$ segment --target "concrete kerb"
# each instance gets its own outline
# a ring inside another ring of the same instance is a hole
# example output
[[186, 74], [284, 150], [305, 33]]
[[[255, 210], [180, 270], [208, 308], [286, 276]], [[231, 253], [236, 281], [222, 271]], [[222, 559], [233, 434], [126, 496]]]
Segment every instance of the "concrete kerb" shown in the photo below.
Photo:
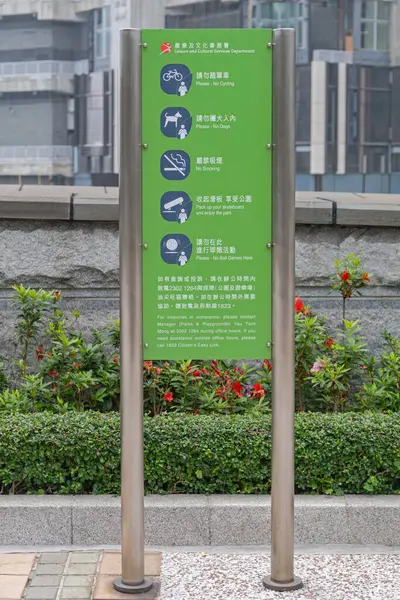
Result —
[[[146, 545], [151, 547], [174, 546], [258, 546], [270, 543], [270, 496], [219, 496], [175, 495], [171, 496], [148, 496], [145, 500], [145, 517]], [[111, 546], [120, 544], [120, 498], [111, 496], [84, 496], [80, 497], [58, 496], [0, 496], [0, 546]], [[295, 542], [300, 545], [335, 544], [400, 546], [400, 496], [349, 496], [337, 497], [315, 496], [297, 496], [295, 502]]]

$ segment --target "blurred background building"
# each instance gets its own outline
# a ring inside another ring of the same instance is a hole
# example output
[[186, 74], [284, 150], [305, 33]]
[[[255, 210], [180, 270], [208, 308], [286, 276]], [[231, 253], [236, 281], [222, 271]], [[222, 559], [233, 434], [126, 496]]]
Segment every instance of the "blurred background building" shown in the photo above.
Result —
[[[31, 0], [0, 0], [0, 183], [40, 183], [90, 185], [118, 185], [118, 159], [118, 33], [120, 28], [132, 26], [167, 28], [294, 27], [297, 31], [297, 190], [400, 193], [400, 0], [306, 0], [271, 2], [264, 0]], [[141, 7], [141, 23], [134, 22], [139, 2]]]

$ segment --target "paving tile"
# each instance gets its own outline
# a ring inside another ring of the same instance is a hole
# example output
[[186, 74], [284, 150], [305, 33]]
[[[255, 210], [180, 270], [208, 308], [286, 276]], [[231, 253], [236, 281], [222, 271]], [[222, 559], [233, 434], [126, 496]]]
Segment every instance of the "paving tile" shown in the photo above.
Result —
[[26, 600], [55, 600], [58, 592], [58, 587], [34, 587], [28, 589], [26, 595]]
[[94, 575], [69, 575], [65, 577], [64, 582], [64, 587], [72, 587], [87, 586], [91, 586], [93, 582], [94, 578]]
[[60, 585], [61, 581], [61, 575], [37, 575], [35, 574], [32, 579], [30, 583], [30, 587], [52, 587], [52, 586], [56, 587]]
[[28, 579], [28, 575], [0, 575], [0, 600], [20, 600], [25, 588]]
[[96, 571], [97, 564], [72, 564], [68, 566], [66, 574], [69, 575], [87, 575], [94, 574]]
[[39, 560], [39, 564], [65, 564], [68, 556], [68, 553], [43, 553], [42, 555], [41, 553]]
[[66, 599], [70, 600], [74, 599], [79, 600], [85, 600], [90, 598], [91, 591], [91, 587], [68, 587], [63, 589], [61, 593], [61, 598], [62, 600]]
[[[134, 595], [117, 592], [114, 588], [113, 585], [116, 578], [114, 575], [100, 575], [97, 580], [93, 596], [93, 600], [138, 600], [138, 595]], [[140, 594], [140, 600], [154, 600], [158, 597], [160, 585], [158, 581], [154, 581], [152, 589], [145, 594]]]
[[61, 564], [38, 564], [36, 568], [35, 573], [38, 575], [60, 575], [64, 572], [65, 565]]
[[[99, 571], [100, 575], [121, 575], [121, 553], [117, 552], [104, 552]], [[157, 577], [160, 576], [161, 566], [162, 554], [157, 552], [147, 552], [145, 555], [145, 574], [148, 576], [153, 576]]]
[[34, 563], [36, 556], [35, 554], [2, 554], [0, 557], [0, 575], [29, 575]]
[[70, 564], [84, 563], [88, 564], [89, 563], [97, 563], [99, 558], [99, 554], [98, 552], [94, 553], [85, 553], [81, 552], [83, 553], [72, 553], [71, 555]]

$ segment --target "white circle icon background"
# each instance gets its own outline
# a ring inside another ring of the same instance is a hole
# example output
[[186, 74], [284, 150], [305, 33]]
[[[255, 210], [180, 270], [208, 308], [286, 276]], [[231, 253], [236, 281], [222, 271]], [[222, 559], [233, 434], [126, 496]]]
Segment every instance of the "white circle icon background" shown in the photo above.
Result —
[[167, 239], [166, 245], [167, 249], [171, 251], [172, 251], [176, 250], [178, 246], [178, 241], [172, 238], [168, 240]]

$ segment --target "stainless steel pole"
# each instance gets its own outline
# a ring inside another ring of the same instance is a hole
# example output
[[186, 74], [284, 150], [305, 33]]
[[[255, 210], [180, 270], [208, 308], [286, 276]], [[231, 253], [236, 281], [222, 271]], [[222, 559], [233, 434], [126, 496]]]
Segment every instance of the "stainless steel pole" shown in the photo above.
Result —
[[121, 329], [121, 416], [122, 452], [121, 476], [122, 534], [122, 578], [117, 579], [113, 585], [119, 592], [139, 594], [147, 591], [152, 587], [152, 581], [145, 580], [144, 565], [144, 479], [143, 456], [143, 356], [142, 323], [142, 145], [141, 118], [141, 29], [128, 29], [121, 31], [120, 109], [120, 184], [119, 205], [120, 259], [120, 307]]
[[294, 390], [294, 307], [295, 285], [295, 57], [296, 53], [295, 34], [294, 29], [276, 29], [274, 33], [273, 58], [273, 131], [274, 142], [273, 195], [273, 387], [272, 414], [272, 534], [271, 575], [263, 580], [264, 587], [278, 591], [296, 590], [302, 587], [302, 581], [294, 575]]

